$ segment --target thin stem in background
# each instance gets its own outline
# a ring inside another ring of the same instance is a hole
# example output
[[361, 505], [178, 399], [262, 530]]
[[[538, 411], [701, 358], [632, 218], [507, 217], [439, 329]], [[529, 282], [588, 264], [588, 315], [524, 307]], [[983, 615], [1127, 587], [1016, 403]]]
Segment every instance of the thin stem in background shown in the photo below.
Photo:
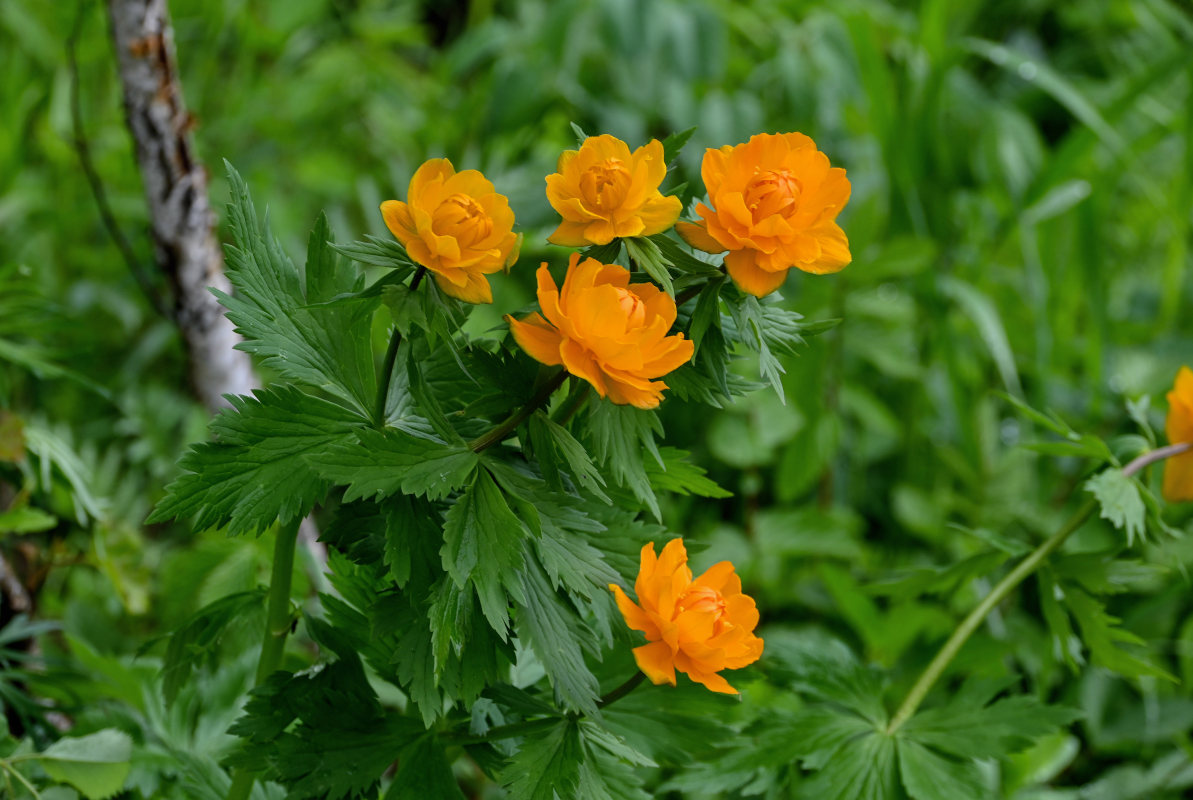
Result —
[[[388, 401], [388, 390], [391, 381], [402, 336], [398, 328], [394, 326], [384, 359], [382, 372], [378, 386], [374, 414], [374, 423], [377, 428], [385, 428], [386, 408]], [[411, 292], [416, 291], [427, 269], [421, 265], [416, 272], [409, 287]]]
[[[913, 686], [886, 728], [886, 735], [892, 735], [912, 717], [933, 686], [964, 644], [990, 613], [1012, 590], [1037, 569], [1044, 559], [1053, 552], [1092, 515], [1099, 504], [1092, 497], [1072, 516], [1066, 524], [1021, 561], [1011, 572], [1007, 574], [958, 626]], [[1130, 477], [1151, 464], [1190, 450], [1193, 443], [1179, 443], [1144, 453], [1129, 463], [1123, 470], [1124, 475]]]
[[[291, 628], [290, 598], [292, 577], [298, 530], [301, 520], [297, 519], [278, 528], [276, 535], [267, 608], [267, 617], [255, 680], [255, 686], [261, 685], [280, 665], [286, 638]], [[256, 778], [252, 773], [239, 768], [234, 774], [226, 800], [246, 800], [249, 796]]]

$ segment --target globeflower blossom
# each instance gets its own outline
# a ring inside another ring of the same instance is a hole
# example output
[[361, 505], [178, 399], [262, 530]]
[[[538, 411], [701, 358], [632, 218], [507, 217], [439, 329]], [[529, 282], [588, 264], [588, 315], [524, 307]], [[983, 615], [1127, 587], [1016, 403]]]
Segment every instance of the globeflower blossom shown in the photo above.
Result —
[[[1170, 444], [1193, 443], [1193, 370], [1186, 366], [1179, 370], [1173, 389], [1167, 395], [1169, 410], [1166, 420], [1166, 434]], [[1165, 463], [1162, 492], [1165, 499], [1174, 502], [1193, 501], [1193, 448], [1168, 459]]]
[[537, 295], [542, 314], [534, 313], [521, 320], [506, 316], [516, 342], [532, 357], [547, 365], [561, 365], [571, 374], [588, 381], [599, 394], [617, 404], [628, 404], [647, 409], [659, 406], [666, 384], [656, 379], [672, 371], [693, 358], [694, 344], [681, 333], [667, 335], [678, 314], [674, 300], [652, 283], [629, 283], [630, 272], [619, 265], [604, 264], [590, 257], [581, 262], [579, 253], [572, 253], [561, 292], [544, 263], [537, 272]]
[[761, 298], [781, 287], [792, 267], [811, 273], [828, 273], [840, 270], [852, 260], [846, 235], [834, 220], [850, 198], [851, 187], [843, 168], [831, 168], [829, 160], [808, 136], [798, 133], [754, 135], [747, 143], [707, 150], [702, 163], [702, 177], [711, 205], [699, 204], [696, 210], [702, 221], [696, 223], [678, 222], [675, 230], [693, 247], [713, 254], [728, 251], [724, 264], [730, 276], [741, 290]]
[[676, 684], [676, 669], [715, 692], [733, 694], [738, 692], [719, 674], [721, 670], [742, 668], [758, 660], [763, 650], [763, 640], [753, 634], [759, 618], [754, 600], [741, 592], [741, 583], [732, 563], [725, 561], [715, 564], [694, 580], [687, 564], [687, 553], [681, 539], [674, 539], [665, 545], [660, 555], [656, 556], [653, 543], [642, 547], [639, 574], [635, 583], [637, 605], [615, 584], [609, 585], [629, 628], [646, 633], [648, 643], [633, 650], [638, 666], [654, 684]]
[[448, 158], [428, 160], [416, 171], [410, 182], [406, 201], [386, 200], [380, 207], [386, 225], [405, 248], [411, 259], [431, 272], [441, 290], [448, 295], [469, 303], [492, 303], [491, 289], [485, 276], [511, 266], [518, 257], [519, 237], [513, 233], [514, 215], [505, 196], [496, 192], [493, 185], [477, 170], [467, 170], [457, 173]]
[[673, 226], [682, 209], [682, 202], [676, 197], [664, 195], [658, 190], [667, 172], [662, 144], [655, 139], [631, 153], [626, 143], [609, 134], [586, 138], [578, 151], [565, 150], [558, 159], [557, 172], [546, 177], [548, 201], [564, 219], [547, 240], [567, 248], [606, 244], [618, 237], [649, 236], [666, 230]]

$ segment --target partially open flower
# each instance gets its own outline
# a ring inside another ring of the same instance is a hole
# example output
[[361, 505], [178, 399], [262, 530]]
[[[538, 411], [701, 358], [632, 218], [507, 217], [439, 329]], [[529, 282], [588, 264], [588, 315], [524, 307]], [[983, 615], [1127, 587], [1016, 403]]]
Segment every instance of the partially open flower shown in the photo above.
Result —
[[391, 200], [383, 202], [380, 207], [387, 227], [403, 245], [412, 259], [432, 273], [440, 289], [449, 295], [470, 303], [492, 303], [491, 289], [485, 276], [512, 265], [518, 255], [518, 237], [513, 232], [514, 216], [508, 202], [478, 170], [467, 170], [457, 173], [448, 159], [432, 159], [420, 166], [411, 179], [406, 202]]
[[815, 274], [839, 271], [851, 261], [847, 237], [834, 220], [850, 198], [851, 187], [843, 168], [831, 168], [829, 160], [808, 136], [798, 133], [754, 135], [748, 143], [707, 150], [702, 163], [702, 176], [712, 207], [698, 204], [697, 211], [702, 223], [677, 223], [676, 230], [692, 247], [712, 253], [728, 252], [724, 264], [734, 282], [745, 292], [761, 297], [781, 287], [791, 267]]
[[568, 247], [606, 244], [616, 237], [650, 236], [668, 229], [674, 224], [682, 209], [681, 201], [675, 197], [662, 195], [659, 189], [667, 171], [662, 144], [655, 139], [631, 153], [626, 143], [609, 134], [586, 138], [579, 151], [565, 150], [558, 160], [557, 173], [547, 176], [547, 197], [552, 206], [564, 219], [548, 240], [555, 244]]
[[589, 382], [600, 395], [616, 403], [651, 409], [658, 405], [667, 384], [655, 380], [690, 360], [695, 346], [681, 334], [667, 335], [677, 316], [675, 301], [652, 283], [629, 283], [630, 272], [619, 265], [607, 265], [590, 258], [580, 261], [579, 253], [572, 253], [562, 291], [558, 289], [545, 263], [537, 271], [539, 304], [545, 317], [535, 312], [521, 321], [506, 315], [516, 342], [535, 359], [547, 365], [563, 365], [568, 372]]
[[637, 664], [654, 684], [676, 684], [675, 670], [682, 671], [714, 692], [737, 694], [736, 690], [719, 674], [720, 670], [741, 668], [758, 660], [763, 650], [763, 640], [753, 634], [760, 617], [753, 599], [741, 593], [741, 583], [731, 562], [723, 561], [714, 565], [694, 580], [688, 567], [686, 550], [680, 538], [667, 543], [657, 557], [652, 543], [642, 547], [640, 571], [635, 584], [638, 604], [634, 603], [618, 585], [609, 585], [629, 628], [646, 633], [648, 644], [633, 649]]
[[[1166, 434], [1171, 444], [1188, 443], [1193, 444], [1193, 370], [1186, 366], [1179, 370], [1173, 389], [1167, 395], [1169, 410], [1166, 422]], [[1164, 469], [1163, 494], [1166, 499], [1173, 502], [1193, 501], [1193, 448], [1166, 460]]]

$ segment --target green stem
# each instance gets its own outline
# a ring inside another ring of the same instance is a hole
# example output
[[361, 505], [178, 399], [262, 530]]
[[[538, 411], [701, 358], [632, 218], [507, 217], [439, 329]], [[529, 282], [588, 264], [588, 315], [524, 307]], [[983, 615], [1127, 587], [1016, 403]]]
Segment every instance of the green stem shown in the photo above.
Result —
[[[392, 331], [383, 363], [382, 374], [377, 389], [374, 413], [374, 423], [377, 428], [384, 428], [389, 386], [391, 381], [402, 336], [400, 330], [395, 327]], [[426, 272], [426, 267], [419, 267], [411, 281], [410, 288], [412, 292], [416, 290]]]
[[[930, 690], [970, 636], [982, 623], [995, 606], [999, 603], [1089, 518], [1098, 505], [1096, 499], [1089, 499], [1065, 525], [1031, 553], [1000, 581], [975, 609], [963, 620], [913, 686], [886, 728], [887, 735], [892, 735], [911, 718]], [[1193, 443], [1181, 442], [1144, 453], [1129, 462], [1123, 469], [1124, 476], [1130, 477], [1154, 463], [1193, 450]]]
[[[259, 686], [279, 667], [283, 653], [286, 637], [291, 627], [290, 599], [291, 585], [298, 531], [301, 520], [297, 519], [279, 528], [276, 534], [270, 584], [267, 605], [267, 619], [262, 642], [261, 653], [255, 676], [255, 685]], [[227, 800], [246, 800], [250, 794], [256, 777], [250, 772], [240, 769], [234, 773]]]
[[1063, 527], [1046, 540], [1006, 575], [970, 614], [959, 625], [911, 689], [887, 727], [886, 734], [891, 736], [910, 719], [935, 683], [974, 631], [982, 624], [986, 617], [1012, 590], [1037, 568], [1044, 559], [1055, 550], [1092, 515], [1097, 506], [1096, 500], [1091, 498], [1075, 513]]
[[[458, 736], [446, 731], [439, 734], [455, 745], [468, 745], [519, 737], [552, 727], [560, 721], [562, 717], [551, 716], [522, 721], [494, 728], [484, 734], [476, 735]], [[598, 700], [597, 707], [604, 708], [629, 694], [644, 681], [646, 675], [639, 670], [622, 684], [605, 694]]]
[[540, 388], [528, 402], [491, 430], [469, 443], [469, 448], [474, 452], [479, 453], [486, 449], [499, 443], [509, 436], [519, 425], [533, 414], [539, 408], [548, 402], [552, 394], [561, 386], [568, 375], [567, 371], [562, 369], [540, 387]]

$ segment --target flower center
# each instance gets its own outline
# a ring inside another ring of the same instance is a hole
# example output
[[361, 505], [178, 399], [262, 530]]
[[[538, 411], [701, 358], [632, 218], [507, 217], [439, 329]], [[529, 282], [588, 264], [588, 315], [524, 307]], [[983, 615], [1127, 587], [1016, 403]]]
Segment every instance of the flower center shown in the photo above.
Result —
[[486, 211], [474, 198], [460, 192], [447, 198], [435, 211], [433, 229], [437, 235], [454, 237], [461, 245], [467, 246], [489, 237], [492, 231], [492, 221]]
[[714, 613], [718, 621], [724, 615], [726, 608], [725, 600], [719, 592], [707, 587], [693, 587], [682, 593], [677, 602], [677, 606], [680, 611], [694, 611], [702, 613]]
[[744, 199], [755, 220], [761, 220], [776, 214], [793, 211], [800, 197], [802, 188], [800, 181], [787, 170], [758, 170], [745, 190]]
[[627, 193], [632, 177], [620, 159], [609, 159], [585, 169], [580, 179], [580, 189], [586, 204], [593, 207], [608, 209], [620, 207]]
[[639, 296], [634, 293], [622, 288], [616, 288], [619, 306], [625, 315], [627, 322], [627, 329], [640, 327], [644, 326], [646, 313], [645, 305]]

